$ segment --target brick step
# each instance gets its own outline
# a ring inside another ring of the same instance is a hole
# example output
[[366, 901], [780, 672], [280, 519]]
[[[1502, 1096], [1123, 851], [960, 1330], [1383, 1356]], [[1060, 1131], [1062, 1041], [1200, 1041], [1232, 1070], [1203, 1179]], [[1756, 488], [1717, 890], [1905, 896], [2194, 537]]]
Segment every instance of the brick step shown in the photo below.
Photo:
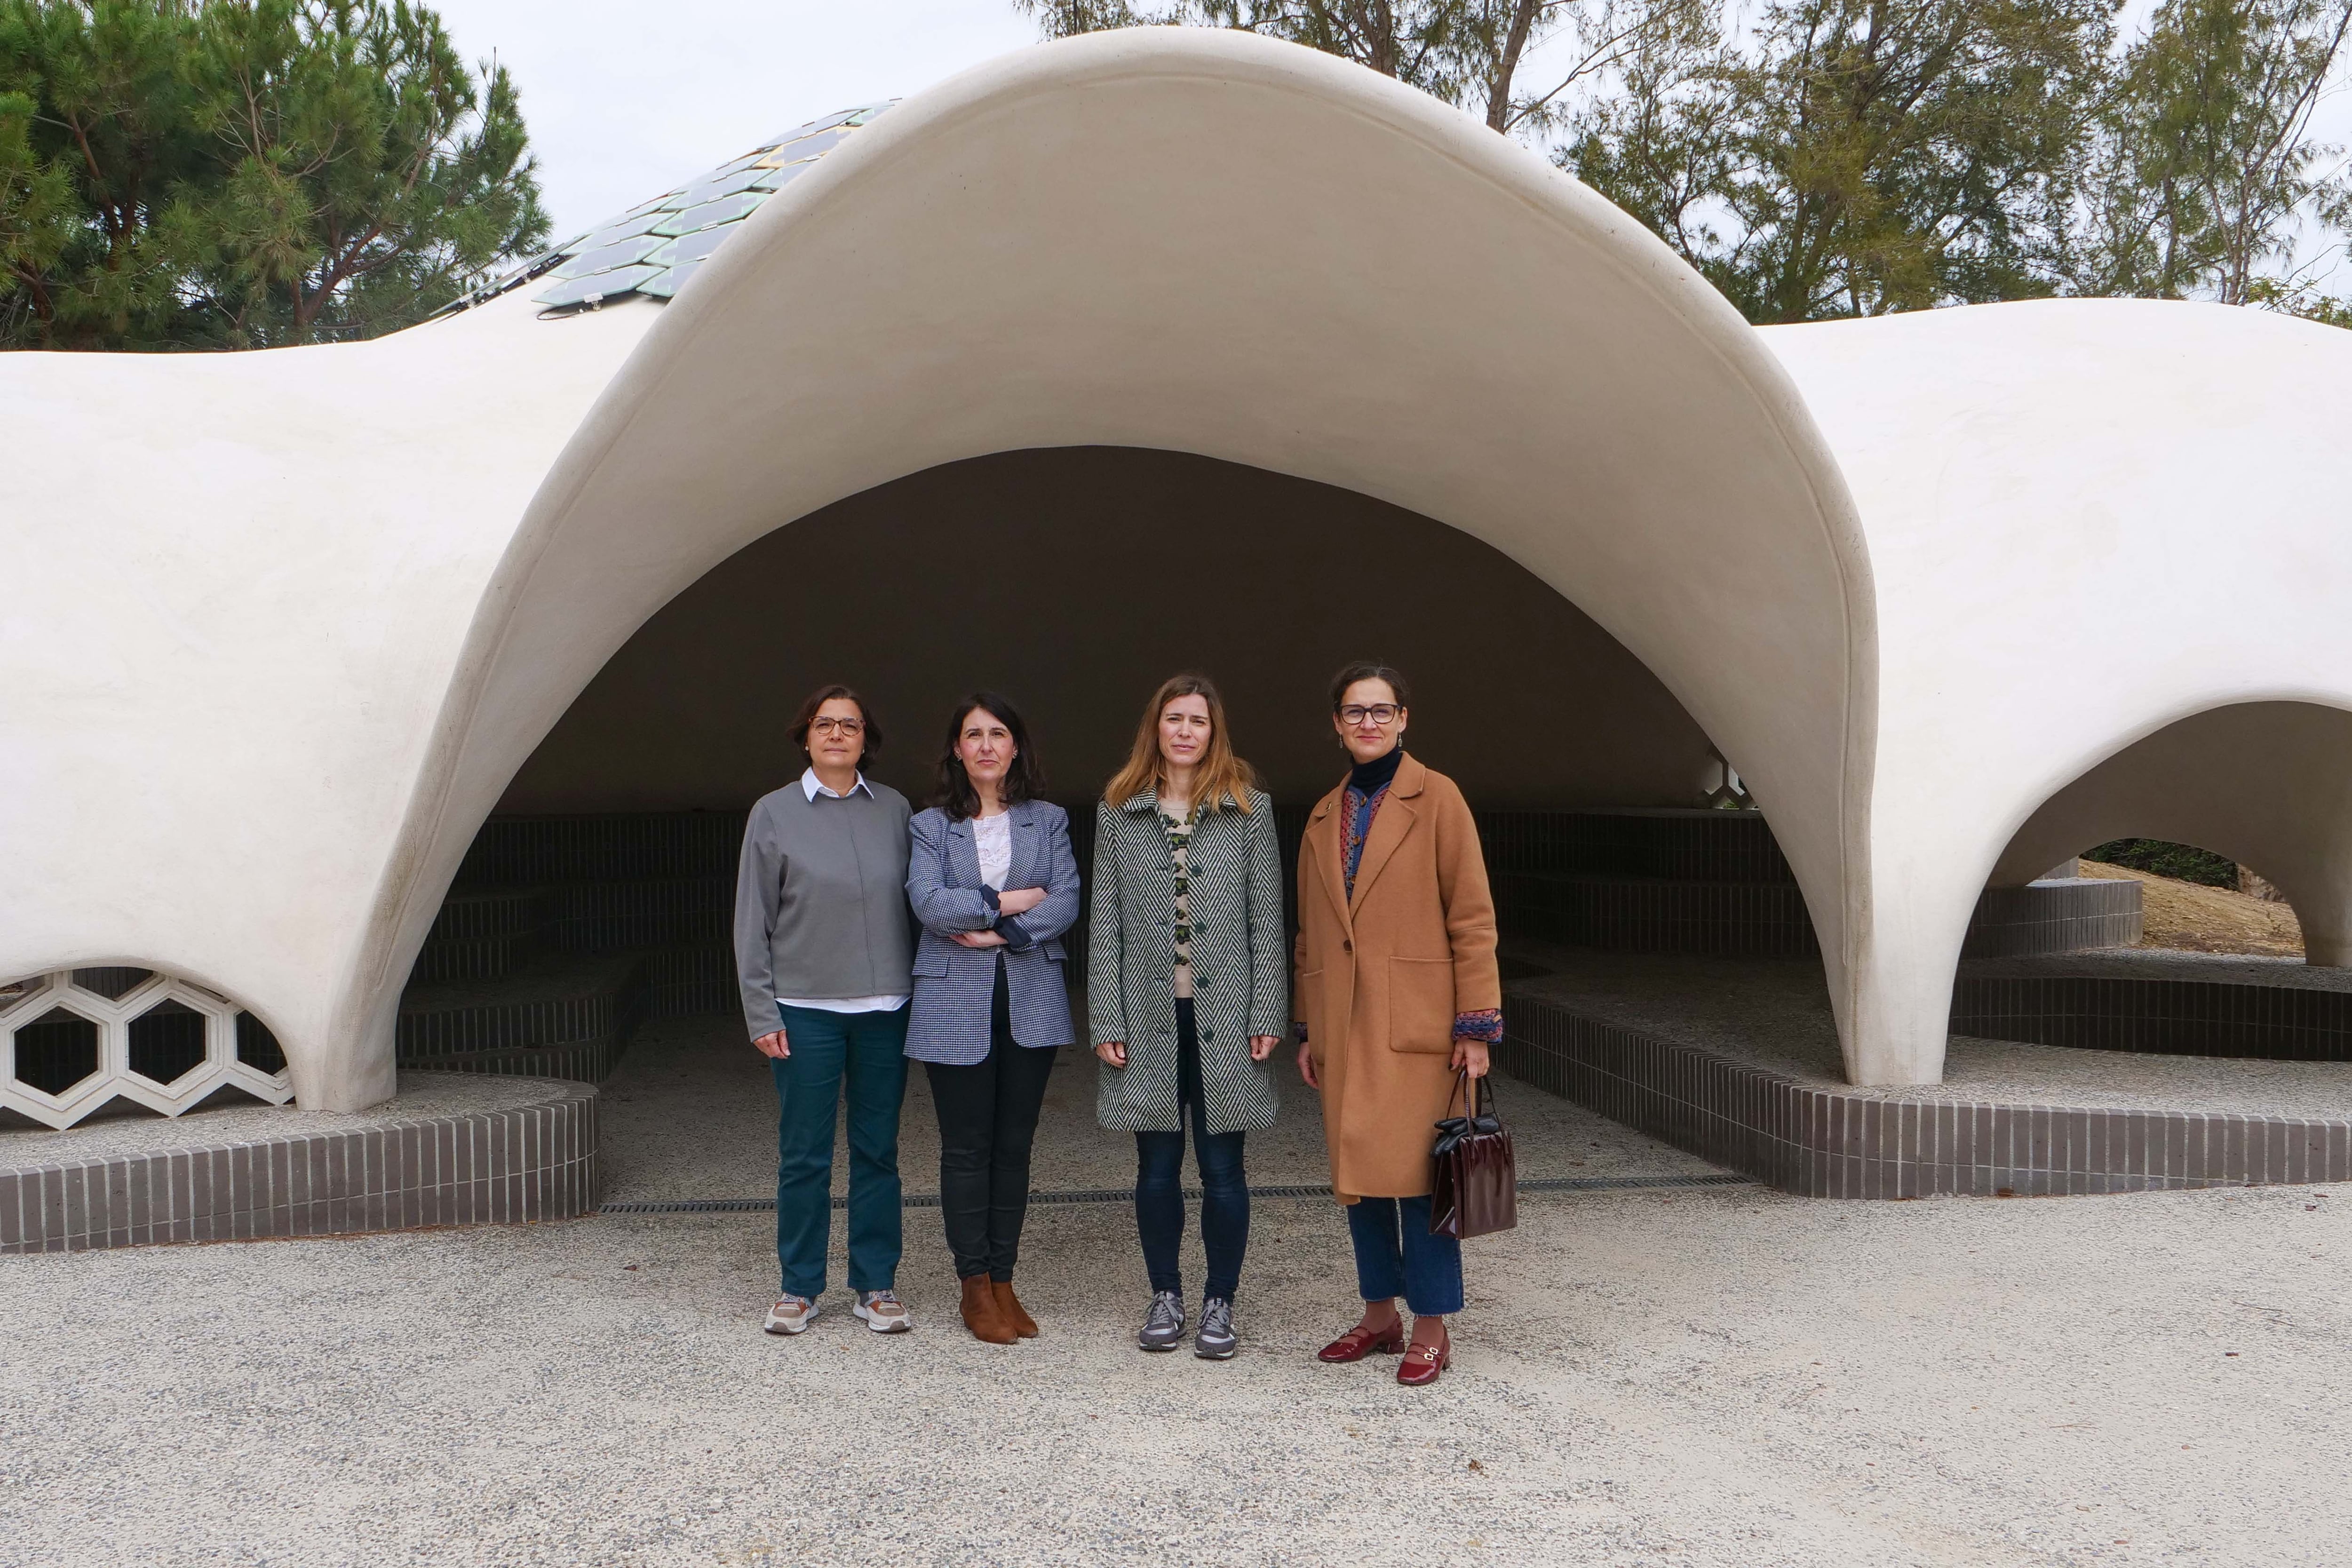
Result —
[[1499, 927], [1508, 936], [1609, 951], [1671, 952], [1743, 957], [1817, 957], [1819, 951], [1801, 892], [1792, 884], [1691, 881], [1532, 872], [1501, 872], [1492, 878]]
[[632, 953], [542, 956], [504, 978], [414, 982], [404, 995], [396, 1026], [396, 1059], [403, 1067], [443, 1070], [534, 1073], [600, 1082], [646, 1014], [650, 997], [644, 955]]
[[2143, 884], [2128, 879], [2053, 879], [2016, 888], [1990, 888], [1981, 895], [1963, 942], [1963, 959], [2038, 956], [2137, 945], [2143, 932]]
[[495, 979], [510, 974], [530, 960], [545, 944], [553, 918], [553, 901], [544, 889], [477, 887], [454, 889], [436, 917], [412, 972], [412, 981]]

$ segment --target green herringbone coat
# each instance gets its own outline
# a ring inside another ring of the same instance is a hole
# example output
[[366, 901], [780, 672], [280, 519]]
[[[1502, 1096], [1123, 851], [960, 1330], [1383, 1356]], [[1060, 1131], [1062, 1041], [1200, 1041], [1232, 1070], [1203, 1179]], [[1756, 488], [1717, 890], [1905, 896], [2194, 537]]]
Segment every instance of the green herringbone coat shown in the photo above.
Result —
[[[1207, 1127], [1212, 1133], [1264, 1129], [1275, 1122], [1278, 1104], [1272, 1072], [1286, 1051], [1261, 1064], [1249, 1059], [1251, 1035], [1289, 1036], [1288, 945], [1285, 940], [1282, 870], [1271, 802], [1263, 792], [1252, 791], [1248, 812], [1229, 808], [1202, 815], [1187, 851], [1194, 996]], [[1175, 892], [1172, 864], [1152, 790], [1117, 806], [1097, 804], [1088, 975], [1090, 1040], [1127, 1043], [1127, 1066], [1099, 1065], [1098, 1121], [1107, 1130], [1181, 1131], [1178, 1043], [1173, 995]]]

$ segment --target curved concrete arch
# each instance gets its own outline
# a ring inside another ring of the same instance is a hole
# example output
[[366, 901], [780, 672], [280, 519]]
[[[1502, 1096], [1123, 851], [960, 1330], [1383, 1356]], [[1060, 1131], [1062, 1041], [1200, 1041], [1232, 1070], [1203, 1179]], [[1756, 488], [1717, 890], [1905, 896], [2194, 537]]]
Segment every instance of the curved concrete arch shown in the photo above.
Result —
[[1559, 589], [1641, 657], [1735, 761], [1768, 806], [1821, 930], [1842, 1012], [1871, 751], [1873, 616], [1866, 551], [1837, 471], [1779, 367], [1727, 304], [1634, 223], [1531, 154], [1417, 93], [1312, 52], [1233, 34], [1152, 29], [1080, 39], [1010, 57], [900, 105], [759, 212], [644, 338], [549, 474], [486, 589], [355, 963], [335, 1039], [354, 1054], [339, 1080], [367, 1079], [387, 1040], [399, 981], [467, 843], [513, 772], [609, 655], [661, 604], [754, 537], [876, 483], [964, 458], [1041, 445], [1174, 447], [1362, 491], [1474, 532]]
[[2176, 721], [2113, 753], [2049, 797], [2021, 827], [1993, 869], [1995, 885], [2031, 879], [2030, 866], [2047, 867], [2094, 846], [2128, 836], [2194, 844], [2250, 867], [2280, 889], [2303, 924], [2308, 963], [2337, 966], [2352, 962], [2352, 710], [2307, 701], [2229, 703]]
[[1939, 1079], [1952, 976], [1971, 909], [2011, 840], [2045, 803], [2103, 763], [2180, 720], [2243, 703], [2352, 708], [2352, 640], [2342, 634], [2342, 606], [2352, 589], [2352, 551], [2331, 525], [2352, 489], [2352, 446], [2342, 439], [2344, 386], [2352, 384], [2352, 333], [2258, 311], [2171, 302], [2071, 300], [1948, 310], [1855, 322], [1772, 329], [1762, 333], [1806, 395], [1868, 521], [1881, 627], [1877, 750], [1870, 827], [1873, 941], [1858, 994], [1889, 1001], [1895, 1012], [1863, 1021], [1865, 1033], [1897, 1043], [1908, 1082]]

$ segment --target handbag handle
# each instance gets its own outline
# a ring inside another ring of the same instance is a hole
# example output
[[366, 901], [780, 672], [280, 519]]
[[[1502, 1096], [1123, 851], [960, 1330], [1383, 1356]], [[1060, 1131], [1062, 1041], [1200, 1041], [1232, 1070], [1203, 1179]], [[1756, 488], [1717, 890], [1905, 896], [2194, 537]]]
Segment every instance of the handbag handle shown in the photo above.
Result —
[[[1456, 1080], [1446, 1108], [1447, 1115], [1451, 1117], [1456, 1099], [1462, 1099], [1465, 1106], [1465, 1118], [1474, 1121], [1479, 1116], [1478, 1106], [1482, 1094], [1479, 1085], [1493, 1074], [1490, 1068], [1489, 1073], [1478, 1079], [1472, 1079], [1465, 1068], [1456, 1068]], [[1488, 1115], [1494, 1114], [1493, 1098], [1490, 1084], [1483, 1091], [1483, 1097], [1488, 1103]]]

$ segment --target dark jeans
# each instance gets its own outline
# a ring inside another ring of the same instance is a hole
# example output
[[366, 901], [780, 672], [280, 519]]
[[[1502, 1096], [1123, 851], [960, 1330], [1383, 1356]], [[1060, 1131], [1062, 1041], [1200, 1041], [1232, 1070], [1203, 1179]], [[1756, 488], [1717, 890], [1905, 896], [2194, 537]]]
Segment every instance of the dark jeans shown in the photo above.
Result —
[[1004, 967], [1001, 958], [996, 968], [990, 1053], [981, 1063], [969, 1065], [926, 1064], [940, 1130], [940, 1194], [947, 1237], [959, 1279], [982, 1274], [1001, 1282], [1013, 1279], [1029, 1192], [1031, 1153], [1047, 1080], [1057, 1053], [1052, 1048], [1021, 1047], [1012, 1036]]
[[[1202, 1232], [1207, 1264], [1206, 1297], [1233, 1300], [1249, 1239], [1249, 1202], [1244, 1159], [1244, 1131], [1210, 1133], [1207, 1129], [1192, 1000], [1176, 999], [1180, 1055], [1180, 1123], [1189, 1116], [1202, 1191]], [[1181, 1293], [1180, 1254], [1185, 1222], [1181, 1173], [1186, 1132], [1137, 1131], [1138, 1168], [1135, 1199], [1139, 1232], [1152, 1290]]]
[[1369, 1303], [1402, 1297], [1415, 1316], [1446, 1316], [1461, 1311], [1464, 1300], [1460, 1243], [1455, 1237], [1430, 1234], [1431, 1198], [1425, 1195], [1403, 1198], [1361, 1197], [1347, 1210], [1359, 1276], [1360, 1297]]
[[859, 1291], [893, 1289], [902, 1246], [900, 1182], [898, 1170], [898, 1136], [904, 1086], [908, 1009], [852, 1014], [780, 1006], [791, 1055], [771, 1062], [780, 1104], [776, 1238], [784, 1292], [814, 1300], [824, 1291], [831, 1214], [831, 1176], [836, 1112], [846, 1083], [846, 1132], [850, 1156], [847, 1214], [848, 1285]]

